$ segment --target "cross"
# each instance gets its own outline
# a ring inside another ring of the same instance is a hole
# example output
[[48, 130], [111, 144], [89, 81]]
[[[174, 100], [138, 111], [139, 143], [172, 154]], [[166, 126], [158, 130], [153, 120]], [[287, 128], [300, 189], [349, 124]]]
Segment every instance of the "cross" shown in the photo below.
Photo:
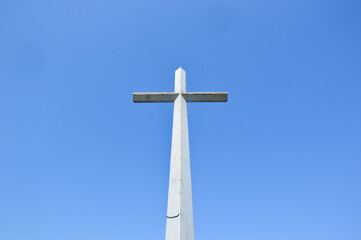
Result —
[[187, 108], [187, 102], [227, 102], [228, 98], [228, 93], [224, 92], [186, 92], [186, 73], [181, 67], [175, 71], [175, 88], [174, 92], [140, 93], [133, 93], [133, 102], [138, 103], [163, 102], [174, 102], [173, 125], [169, 185], [166, 231], [166, 240], [194, 240], [193, 217], [192, 197], [190, 164], [189, 143], [188, 131]]

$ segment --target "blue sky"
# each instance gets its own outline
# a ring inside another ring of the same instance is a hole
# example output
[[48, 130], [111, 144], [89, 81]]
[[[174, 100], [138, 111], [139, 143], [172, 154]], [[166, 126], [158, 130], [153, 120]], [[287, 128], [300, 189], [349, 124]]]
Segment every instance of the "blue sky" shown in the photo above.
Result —
[[54, 0], [50, 1], [2, 0], [0, 7], [0, 240], [62, 240], [165, 239], [165, 229], [172, 119], [172, 104], [133, 104], [131, 92], [140, 91], [172, 91], [174, 86], [174, 71], [181, 66], [187, 71], [187, 90], [192, 91], [229, 91], [229, 103], [188, 103], [195, 234], [196, 239], [299, 240], [361, 240], [361, 23], [361, 1], [340, 1], [305, 0], [301, 1], [176, 1]]

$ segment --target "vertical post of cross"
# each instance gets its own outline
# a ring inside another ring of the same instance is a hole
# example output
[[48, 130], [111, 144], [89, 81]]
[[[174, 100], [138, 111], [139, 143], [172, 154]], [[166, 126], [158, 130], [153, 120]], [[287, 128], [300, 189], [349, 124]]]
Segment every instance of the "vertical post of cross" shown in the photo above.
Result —
[[175, 73], [175, 91], [180, 93], [174, 102], [173, 126], [170, 171], [169, 184], [167, 217], [166, 236], [166, 240], [194, 240], [193, 219], [192, 194], [191, 185], [190, 159], [189, 148], [188, 126], [187, 115], [187, 103], [181, 93], [186, 91], [186, 77], [184, 69], [179, 68]]

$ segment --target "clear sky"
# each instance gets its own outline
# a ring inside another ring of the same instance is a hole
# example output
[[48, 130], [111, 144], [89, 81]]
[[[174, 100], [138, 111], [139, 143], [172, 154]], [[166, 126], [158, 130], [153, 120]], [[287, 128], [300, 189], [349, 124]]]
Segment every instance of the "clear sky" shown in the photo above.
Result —
[[187, 71], [187, 90], [192, 91], [229, 91], [229, 103], [188, 103], [195, 234], [197, 240], [243, 239], [248, 240], [361, 240], [361, 1], [305, 0], [294, 1], [284, 0], [194, 1], [124, 0], [1, 0], [0, 5], [0, 240], [101, 240], [164, 239], [165, 231], [173, 106], [169, 103], [157, 104], [133, 104], [131, 93], [139, 91], [172, 91], [174, 86], [174, 71], [181, 66]]

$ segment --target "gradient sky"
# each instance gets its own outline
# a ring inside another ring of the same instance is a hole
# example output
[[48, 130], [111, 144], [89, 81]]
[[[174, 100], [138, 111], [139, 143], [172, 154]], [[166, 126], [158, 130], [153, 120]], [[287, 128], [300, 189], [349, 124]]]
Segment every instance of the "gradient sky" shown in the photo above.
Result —
[[196, 240], [361, 240], [361, 1], [351, 0], [338, 1], [330, 0], [269, 1], [259, 0], [220, 1], [98, 0], [1, 0], [0, 5], [0, 240], [115, 240], [164, 239], [165, 231], [173, 106], [169, 103], [137, 104], [132, 103], [132, 91], [172, 91], [174, 86], [174, 71], [181, 66], [187, 71], [187, 90], [192, 91], [229, 91], [229, 103], [188, 103], [195, 234]]

